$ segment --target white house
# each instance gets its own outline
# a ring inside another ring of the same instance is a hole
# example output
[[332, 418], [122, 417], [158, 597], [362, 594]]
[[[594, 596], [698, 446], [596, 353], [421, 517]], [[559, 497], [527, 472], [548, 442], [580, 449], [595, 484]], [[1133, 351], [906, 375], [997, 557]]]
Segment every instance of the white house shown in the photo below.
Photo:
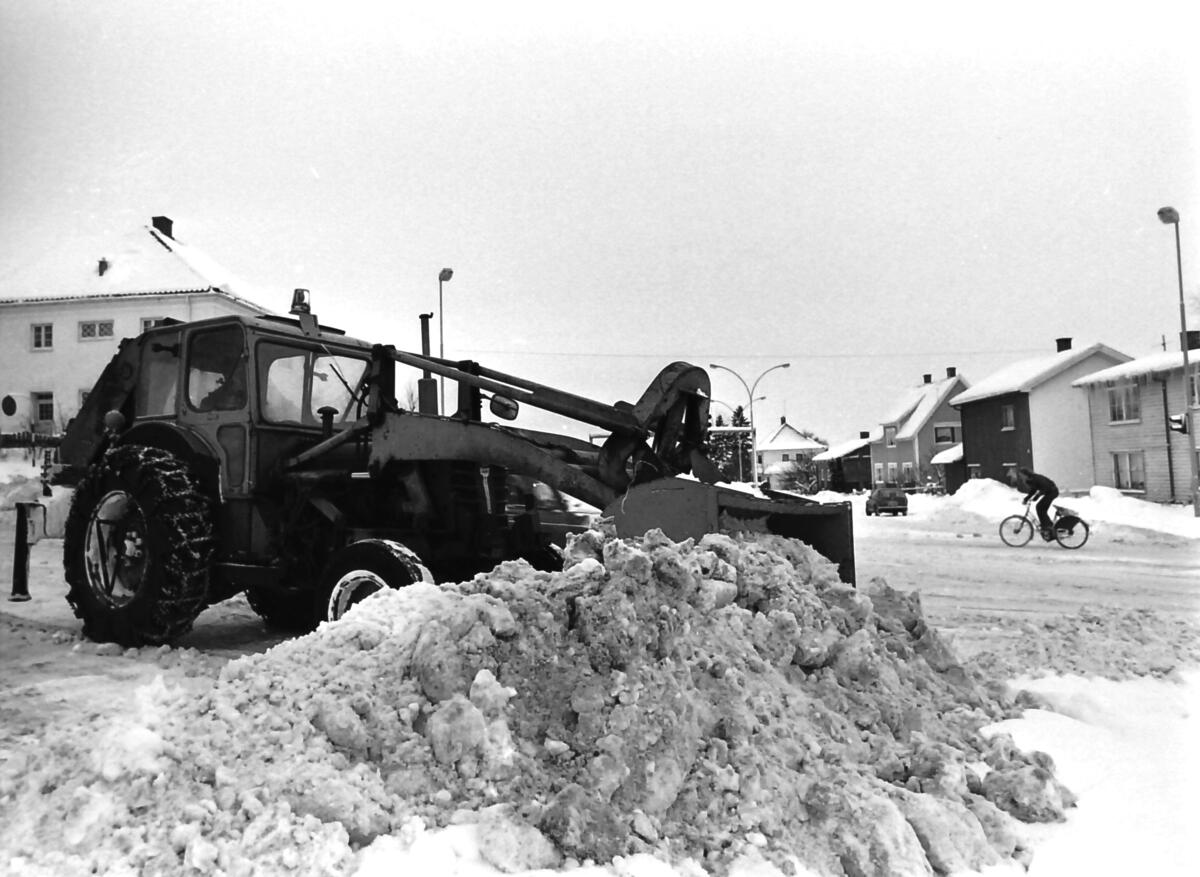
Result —
[[792, 470], [796, 462], [808, 459], [825, 450], [825, 446], [802, 435], [800, 431], [786, 423], [786, 418], [781, 418], [781, 424], [777, 431], [765, 442], [757, 445], [758, 467], [761, 481], [764, 477], [770, 483], [770, 487], [780, 489], [788, 472]]
[[66, 260], [33, 267], [0, 281], [0, 395], [11, 395], [19, 405], [12, 417], [0, 415], [0, 432], [34, 429], [40, 432], [58, 432], [78, 410], [81, 401], [117, 350], [121, 338], [135, 336], [154, 323], [167, 319], [189, 321], [230, 314], [259, 315], [271, 312], [244, 296], [248, 288], [202, 252], [175, 239], [171, 219], [159, 215], [146, 226], [124, 236], [100, 253], [80, 253]]

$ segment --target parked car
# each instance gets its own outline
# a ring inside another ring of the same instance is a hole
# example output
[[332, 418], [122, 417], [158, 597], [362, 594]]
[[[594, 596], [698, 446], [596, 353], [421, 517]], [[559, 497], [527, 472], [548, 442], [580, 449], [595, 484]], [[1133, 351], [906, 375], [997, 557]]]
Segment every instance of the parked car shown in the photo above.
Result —
[[894, 483], [888, 483], [874, 489], [867, 499], [865, 508], [867, 516], [885, 513], [907, 515], [908, 501], [907, 495], [903, 489]]

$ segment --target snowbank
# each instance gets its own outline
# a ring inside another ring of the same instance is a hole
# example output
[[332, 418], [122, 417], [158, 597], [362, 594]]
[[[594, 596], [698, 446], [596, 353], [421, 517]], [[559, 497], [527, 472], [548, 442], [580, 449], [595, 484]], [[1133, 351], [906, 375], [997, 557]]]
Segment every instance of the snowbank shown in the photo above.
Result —
[[13, 874], [224, 872], [326, 874], [380, 873], [397, 858], [416, 868], [428, 852], [454, 847], [463, 873], [531, 871], [543, 873], [593, 864], [619, 874], [955, 874], [1026, 862], [1030, 856], [1018, 820], [1060, 821], [1075, 798], [1054, 779], [1047, 757], [1021, 751], [1002, 735], [986, 741], [979, 728], [1019, 714], [1011, 693], [960, 664], [922, 615], [918, 598], [880, 586], [867, 595], [839, 583], [834, 566], [797, 542], [771, 537], [712, 537], [676, 544], [653, 532], [643, 540], [616, 540], [593, 532], [573, 541], [564, 572], [550, 574], [513, 562], [458, 586], [417, 585], [372, 596], [336, 624], [227, 665], [210, 693], [200, 698], [160, 685], [145, 692], [137, 715], [58, 728], [4, 771], [0, 796], [9, 815], [0, 825], [0, 843]]

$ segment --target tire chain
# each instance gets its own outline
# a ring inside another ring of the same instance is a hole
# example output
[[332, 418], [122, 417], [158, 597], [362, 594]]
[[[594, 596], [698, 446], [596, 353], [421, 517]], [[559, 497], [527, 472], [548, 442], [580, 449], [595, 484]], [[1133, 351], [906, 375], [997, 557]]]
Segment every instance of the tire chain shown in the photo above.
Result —
[[175, 456], [157, 448], [131, 445], [114, 448], [106, 453], [102, 466], [133, 483], [132, 474], [140, 474], [137, 485], [153, 505], [154, 517], [168, 529], [167, 537], [176, 548], [175, 552], [167, 552], [160, 577], [159, 595], [151, 614], [153, 629], [139, 632], [147, 642], [164, 643], [189, 631], [195, 618], [207, 603], [209, 565], [215, 544], [212, 534], [210, 503], [203, 498], [183, 463]]

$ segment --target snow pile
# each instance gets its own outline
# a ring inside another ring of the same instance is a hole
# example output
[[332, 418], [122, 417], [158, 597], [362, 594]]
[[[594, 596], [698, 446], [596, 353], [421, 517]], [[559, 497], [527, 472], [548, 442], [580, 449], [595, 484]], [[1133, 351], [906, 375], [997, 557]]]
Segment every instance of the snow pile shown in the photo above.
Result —
[[22, 450], [2, 449], [0, 453], [0, 509], [11, 509], [16, 501], [36, 500], [41, 494], [40, 478], [41, 474], [40, 464], [29, 459]]
[[1013, 628], [1002, 650], [985, 652], [973, 656], [971, 665], [995, 678], [1039, 677], [1051, 674], [1073, 674], [1117, 680], [1151, 677], [1176, 679], [1185, 668], [1200, 666], [1200, 624], [1195, 620], [1168, 616], [1150, 610], [1109, 607], [1083, 607], [1076, 615], [1056, 617], [1034, 622], [1007, 623]]
[[83, 722], [49, 732], [43, 746], [19, 756], [0, 781], [0, 848], [9, 852], [8, 873], [42, 874], [209, 872], [351, 874], [376, 851], [412, 845], [435, 825], [472, 831], [488, 864], [508, 873], [651, 856], [720, 875], [747, 861], [826, 874], [947, 874], [1029, 858], [1016, 820], [1057, 821], [1074, 802], [1045, 755], [1021, 753], [1003, 733], [986, 740], [978, 729], [1018, 713], [1004, 686], [964, 668], [923, 618], [918, 598], [877, 583], [865, 593], [841, 584], [834, 566], [801, 543], [770, 536], [671, 542], [656, 531], [639, 540], [617, 540], [593, 531], [571, 541], [563, 573], [537, 572], [523, 562], [508, 563], [471, 581], [439, 588], [422, 583], [373, 596], [336, 624], [227, 665], [211, 691], [200, 698], [160, 685], [144, 691], [138, 714], [118, 722]]

